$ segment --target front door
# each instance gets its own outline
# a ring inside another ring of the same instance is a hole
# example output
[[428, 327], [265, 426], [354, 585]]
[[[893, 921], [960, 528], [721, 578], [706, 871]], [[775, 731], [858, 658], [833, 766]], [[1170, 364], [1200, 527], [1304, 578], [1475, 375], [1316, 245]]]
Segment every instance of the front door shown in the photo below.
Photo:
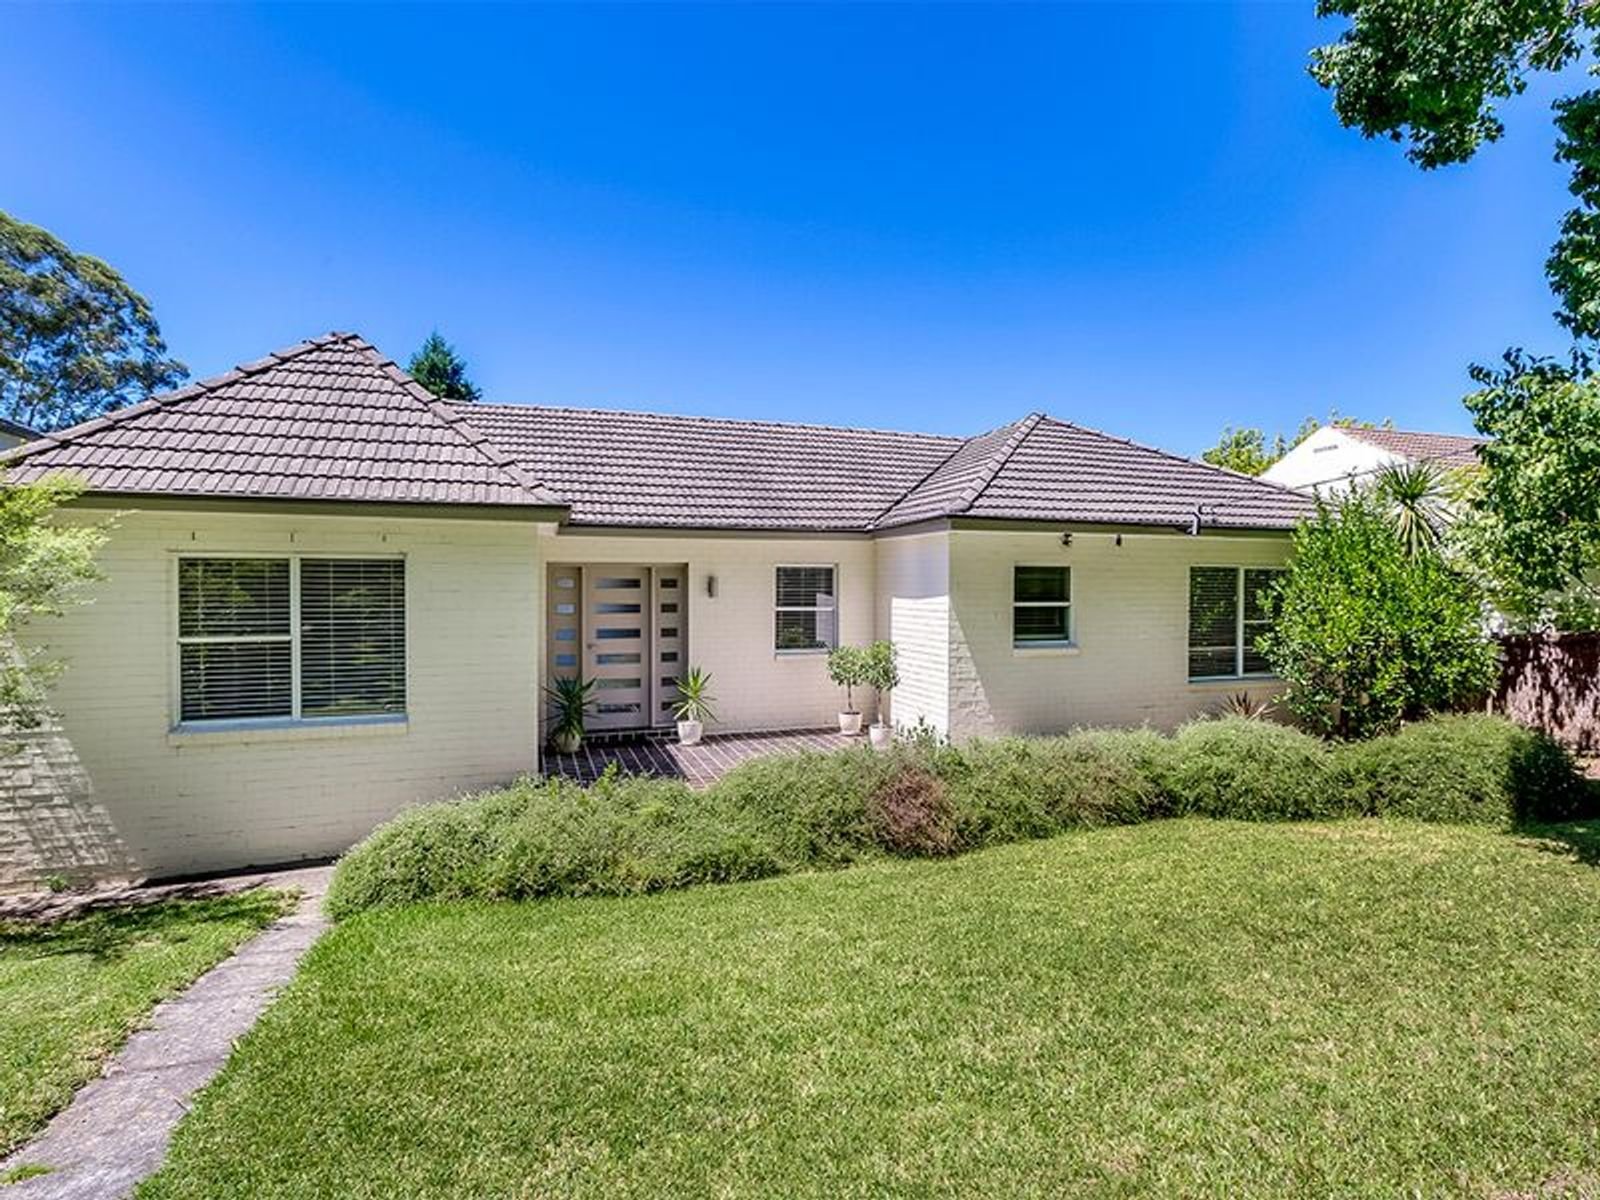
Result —
[[645, 727], [655, 723], [650, 709], [652, 652], [652, 584], [650, 568], [644, 566], [602, 565], [586, 567], [583, 572], [585, 599], [585, 677], [595, 682], [593, 713], [586, 725], [595, 731]]

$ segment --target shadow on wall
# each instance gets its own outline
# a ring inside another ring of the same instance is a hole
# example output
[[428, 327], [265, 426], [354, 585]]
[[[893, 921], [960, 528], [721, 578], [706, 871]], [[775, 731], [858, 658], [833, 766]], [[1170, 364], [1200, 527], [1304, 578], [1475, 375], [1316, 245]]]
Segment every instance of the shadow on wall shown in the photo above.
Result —
[[48, 723], [40, 728], [22, 731], [0, 730], [0, 894], [39, 891], [51, 886], [127, 881], [141, 875], [105, 808], [94, 797], [92, 783], [74, 747], [60, 726]]
[[1575, 753], [1586, 756], [1600, 754], [1600, 632], [1509, 636], [1500, 639], [1504, 651], [1501, 681], [1494, 703], [1495, 709], [1518, 723], [1543, 730]]

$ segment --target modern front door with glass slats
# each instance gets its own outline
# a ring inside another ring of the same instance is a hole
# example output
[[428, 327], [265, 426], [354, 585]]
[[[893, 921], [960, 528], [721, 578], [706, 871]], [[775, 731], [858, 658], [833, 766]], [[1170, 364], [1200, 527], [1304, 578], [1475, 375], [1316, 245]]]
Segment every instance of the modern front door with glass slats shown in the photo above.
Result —
[[585, 727], [592, 732], [638, 729], [669, 723], [687, 642], [685, 587], [686, 572], [682, 565], [586, 564], [549, 567], [547, 624], [550, 673], [554, 676], [577, 676], [594, 682], [593, 708]]

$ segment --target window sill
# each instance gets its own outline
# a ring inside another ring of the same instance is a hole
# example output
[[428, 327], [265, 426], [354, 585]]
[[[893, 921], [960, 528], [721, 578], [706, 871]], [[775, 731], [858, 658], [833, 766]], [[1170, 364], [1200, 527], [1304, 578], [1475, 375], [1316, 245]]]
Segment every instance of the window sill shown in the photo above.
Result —
[[392, 716], [370, 716], [300, 720], [228, 721], [181, 723], [168, 730], [167, 741], [168, 746], [245, 744], [332, 740], [405, 735], [409, 730], [409, 718], [404, 714]]
[[1189, 685], [1198, 687], [1221, 685], [1241, 686], [1239, 685], [1277, 684], [1282, 682], [1278, 676], [1267, 674], [1248, 674], [1242, 675], [1191, 677], [1187, 681]]
[[831, 648], [819, 647], [807, 649], [780, 649], [774, 651], [774, 657], [779, 659], [794, 658], [812, 658], [829, 655]]
[[1043, 642], [1030, 644], [1013, 644], [1013, 657], [1018, 658], [1047, 657], [1062, 657], [1077, 656], [1082, 652], [1080, 647], [1076, 642], [1056, 643]]

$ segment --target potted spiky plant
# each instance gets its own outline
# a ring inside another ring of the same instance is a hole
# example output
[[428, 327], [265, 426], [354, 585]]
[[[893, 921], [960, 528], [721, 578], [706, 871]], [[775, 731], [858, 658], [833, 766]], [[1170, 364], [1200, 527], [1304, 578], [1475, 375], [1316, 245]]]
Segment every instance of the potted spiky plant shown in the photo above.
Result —
[[867, 683], [867, 669], [866, 652], [859, 647], [841, 646], [830, 651], [827, 660], [828, 674], [833, 683], [846, 689], [846, 705], [838, 714], [840, 732], [847, 735], [860, 735], [862, 715], [853, 703], [853, 688]]
[[592, 694], [595, 686], [594, 680], [584, 680], [574, 677], [559, 677], [544, 690], [551, 703], [550, 722], [552, 747], [560, 754], [574, 754], [582, 744], [586, 718], [593, 706]]
[[877, 717], [869, 730], [869, 738], [874, 749], [881, 750], [887, 748], [892, 741], [893, 729], [884, 719], [885, 705], [889, 694], [899, 683], [896, 648], [891, 641], [881, 640], [873, 643], [864, 653], [866, 682], [874, 688], [878, 695]]
[[703, 735], [704, 722], [716, 719], [711, 706], [714, 699], [710, 692], [711, 675], [698, 667], [691, 667], [676, 685], [679, 698], [673, 709], [680, 743], [687, 746], [698, 745]]

